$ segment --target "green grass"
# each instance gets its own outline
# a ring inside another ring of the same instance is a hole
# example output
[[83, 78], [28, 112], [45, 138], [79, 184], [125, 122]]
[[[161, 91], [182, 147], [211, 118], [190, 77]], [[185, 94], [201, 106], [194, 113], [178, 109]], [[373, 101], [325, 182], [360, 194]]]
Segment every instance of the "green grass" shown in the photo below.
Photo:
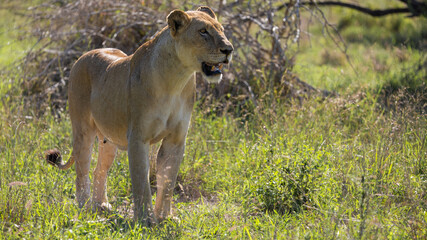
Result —
[[[334, 239], [423, 239], [427, 234], [427, 130], [425, 114], [416, 103], [425, 103], [425, 96], [413, 94], [415, 99], [406, 101], [410, 91], [401, 96], [399, 90], [425, 88], [425, 71], [413, 67], [426, 59], [425, 51], [409, 46], [398, 46], [381, 42], [382, 36], [377, 34], [377, 40], [357, 41], [349, 45], [349, 53], [357, 74], [331, 44], [323, 40], [302, 43], [294, 71], [302, 79], [319, 88], [336, 91], [340, 96], [324, 99], [309, 99], [300, 105], [280, 102], [269, 104], [261, 99], [253, 113], [243, 117], [233, 114], [209, 115], [202, 106], [196, 106], [187, 140], [185, 157], [180, 169], [173, 208], [174, 217], [153, 228], [146, 228], [132, 222], [131, 187], [126, 152], [120, 152], [110, 171], [108, 182], [108, 195], [113, 208], [113, 213], [102, 215], [78, 209], [75, 199], [75, 170], [59, 171], [43, 161], [43, 152], [54, 147], [59, 148], [67, 160], [71, 150], [71, 127], [68, 115], [58, 120], [47, 114], [41, 118], [23, 106], [19, 88], [19, 74], [2, 75], [0, 84], [0, 239], [141, 239]], [[384, 106], [381, 91], [391, 86], [397, 95], [388, 100], [398, 102], [392, 110]], [[359, 28], [350, 22], [347, 28]], [[95, 149], [93, 160], [98, 156]]]
[[[283, 106], [272, 112], [264, 110], [247, 122], [229, 116], [205, 118], [201, 112], [196, 110], [188, 138], [185, 158], [180, 173], [179, 182], [190, 196], [190, 200], [179, 199], [179, 195], [175, 195], [174, 218], [161, 225], [151, 229], [133, 225], [129, 214], [131, 190], [126, 156], [125, 152], [120, 153], [110, 172], [108, 193], [114, 210], [111, 215], [97, 216], [93, 213], [79, 210], [75, 202], [74, 171], [58, 171], [45, 163], [41, 154], [47, 149], [58, 146], [66, 155], [70, 153], [71, 131], [68, 118], [58, 122], [49, 117], [43, 120], [22, 116], [12, 117], [3, 110], [1, 119], [0, 208], [1, 227], [6, 238], [45, 238], [51, 236], [67, 238], [125, 238], [141, 236], [154, 239], [176, 237], [187, 239], [200, 238], [237, 238], [241, 239], [278, 238], [365, 238], [420, 238], [426, 235], [427, 204], [425, 199], [427, 188], [426, 137], [426, 118], [411, 111], [397, 114], [378, 111], [376, 98], [369, 96], [345, 99], [340, 98], [319, 102], [314, 100], [305, 103], [303, 107]], [[8, 186], [12, 181], [24, 182], [26, 186]]]

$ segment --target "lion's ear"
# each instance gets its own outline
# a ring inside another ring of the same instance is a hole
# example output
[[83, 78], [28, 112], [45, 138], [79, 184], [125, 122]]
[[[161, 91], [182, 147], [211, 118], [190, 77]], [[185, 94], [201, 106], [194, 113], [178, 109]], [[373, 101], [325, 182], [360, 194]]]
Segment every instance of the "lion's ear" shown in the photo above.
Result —
[[172, 36], [176, 36], [180, 30], [184, 28], [188, 25], [190, 21], [190, 16], [189, 18], [188, 14], [183, 11], [179, 10], [173, 10], [167, 17], [167, 19], [168, 25], [171, 31]]
[[206, 13], [210, 16], [215, 19], [217, 19], [217, 18], [214, 12], [210, 7], [206, 6], [202, 6], [198, 8], [197, 11], [201, 11]]

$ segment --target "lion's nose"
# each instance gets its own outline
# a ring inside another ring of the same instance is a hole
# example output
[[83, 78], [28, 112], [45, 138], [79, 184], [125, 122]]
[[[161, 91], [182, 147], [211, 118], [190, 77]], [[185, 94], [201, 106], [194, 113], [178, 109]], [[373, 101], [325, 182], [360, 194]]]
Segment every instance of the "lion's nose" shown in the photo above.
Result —
[[231, 53], [232, 53], [234, 49], [230, 42], [226, 41], [225, 41], [220, 49], [220, 52], [224, 54], [225, 54], [225, 61], [224, 59], [223, 63], [228, 64], [231, 60], [232, 56]]
[[234, 48], [230, 45], [227, 45], [227, 46], [221, 49], [220, 48], [221, 53], [222, 53], [228, 56], [228, 55], [232, 53], [233, 49]]

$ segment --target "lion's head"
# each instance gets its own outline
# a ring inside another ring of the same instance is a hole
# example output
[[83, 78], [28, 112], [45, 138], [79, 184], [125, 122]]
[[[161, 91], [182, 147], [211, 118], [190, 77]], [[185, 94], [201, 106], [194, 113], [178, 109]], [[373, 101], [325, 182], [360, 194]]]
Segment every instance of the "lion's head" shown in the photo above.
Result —
[[175, 10], [170, 13], [167, 18], [169, 28], [172, 36], [175, 41], [175, 48], [182, 63], [186, 66], [197, 72], [201, 72], [206, 80], [210, 82], [219, 82], [222, 77], [222, 71], [223, 64], [227, 64], [231, 61], [232, 55], [233, 47], [224, 34], [224, 28], [217, 20], [215, 13], [208, 7], [200, 7], [195, 11], [190, 11], [184, 12], [180, 10]]

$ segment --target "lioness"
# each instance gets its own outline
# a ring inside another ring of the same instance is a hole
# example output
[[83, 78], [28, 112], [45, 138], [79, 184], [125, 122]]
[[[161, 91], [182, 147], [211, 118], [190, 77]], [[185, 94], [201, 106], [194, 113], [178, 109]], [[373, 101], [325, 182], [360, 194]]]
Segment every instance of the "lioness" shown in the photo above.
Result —
[[[151, 40], [139, 47], [134, 54], [129, 56], [117, 49], [96, 49], [85, 54], [78, 59], [71, 70], [68, 94], [70, 119], [72, 124], [73, 150], [68, 162], [64, 165], [57, 150], [49, 150], [46, 155], [48, 162], [62, 169], [67, 169], [76, 161], [76, 194], [78, 203], [81, 208], [89, 201], [90, 189], [89, 171], [93, 144], [96, 134], [99, 142], [99, 156], [94, 176], [92, 203], [97, 208], [109, 208], [106, 193], [106, 183], [107, 173], [116, 155], [117, 148], [127, 149], [134, 202], [135, 218], [150, 225], [166, 218], [171, 212], [171, 199], [180, 163], [183, 157], [186, 136], [194, 103], [195, 89], [195, 72], [201, 72], [205, 79], [211, 82], [220, 82], [222, 75], [221, 70], [224, 64], [228, 64], [231, 59], [233, 47], [224, 34], [224, 29], [218, 21], [213, 11], [208, 7], [201, 7], [194, 11], [173, 10], [167, 17], [168, 25]], [[157, 156], [157, 196], [154, 210], [152, 204], [152, 198], [149, 182], [149, 145], [163, 140]]]

